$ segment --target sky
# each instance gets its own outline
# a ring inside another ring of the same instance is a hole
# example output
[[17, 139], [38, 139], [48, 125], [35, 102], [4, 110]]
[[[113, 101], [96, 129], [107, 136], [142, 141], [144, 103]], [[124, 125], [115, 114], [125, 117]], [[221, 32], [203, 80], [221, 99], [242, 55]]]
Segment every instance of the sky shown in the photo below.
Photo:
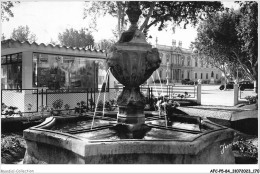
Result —
[[[64, 31], [68, 28], [73, 28], [78, 30], [82, 28], [87, 28], [91, 21], [89, 18], [83, 19], [83, 13], [84, 1], [21, 1], [21, 4], [16, 4], [12, 11], [15, 16], [9, 19], [11, 20], [2, 22], [2, 33], [4, 33], [5, 37], [9, 38], [13, 30], [19, 26], [23, 26], [28, 25], [31, 32], [35, 34], [37, 39], [35, 42], [48, 44], [51, 40], [58, 41], [58, 34]], [[177, 42], [182, 41], [182, 46], [185, 48], [189, 48], [190, 44], [196, 37], [197, 32], [195, 27], [188, 26], [186, 30], [178, 27], [174, 34], [170, 29], [167, 31], [158, 31], [155, 27], [150, 30], [149, 34], [153, 37], [147, 41], [155, 45], [156, 36], [158, 39], [158, 44], [163, 45], [172, 46], [172, 41], [174, 38]], [[109, 15], [98, 18], [98, 25], [97, 27], [98, 31], [92, 33], [96, 42], [102, 39], [113, 39], [114, 37], [112, 31], [115, 27], [117, 23], [116, 19]], [[229, 7], [236, 7], [238, 6], [231, 1], [227, 2], [223, 2], [224, 6]]]

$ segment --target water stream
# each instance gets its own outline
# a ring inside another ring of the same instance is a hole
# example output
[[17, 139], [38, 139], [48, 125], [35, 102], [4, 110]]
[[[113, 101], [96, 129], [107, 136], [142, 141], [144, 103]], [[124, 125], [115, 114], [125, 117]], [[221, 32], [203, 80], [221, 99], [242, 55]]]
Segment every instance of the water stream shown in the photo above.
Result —
[[165, 123], [166, 128], [167, 126], [167, 121], [166, 108], [165, 100], [163, 92], [163, 88], [160, 76], [158, 70], [156, 70], [160, 84], [162, 93], [162, 99], [163, 97], [164, 106], [163, 104], [165, 115], [164, 113]]
[[[94, 121], [96, 114], [98, 106], [98, 104], [101, 92], [102, 92], [102, 88], [99, 92], [95, 107], [93, 118], [91, 126], [91, 131], [94, 125]], [[102, 84], [104, 84], [107, 80], [108, 73], [110, 69], [109, 67], [108, 70], [106, 72], [106, 77], [104, 79]], [[105, 96], [106, 88], [106, 84], [105, 86], [105, 90], [104, 94]], [[103, 110], [103, 116], [104, 114], [104, 109]], [[103, 103], [103, 108], [104, 108], [104, 104]], [[104, 101], [105, 103], [105, 100]]]

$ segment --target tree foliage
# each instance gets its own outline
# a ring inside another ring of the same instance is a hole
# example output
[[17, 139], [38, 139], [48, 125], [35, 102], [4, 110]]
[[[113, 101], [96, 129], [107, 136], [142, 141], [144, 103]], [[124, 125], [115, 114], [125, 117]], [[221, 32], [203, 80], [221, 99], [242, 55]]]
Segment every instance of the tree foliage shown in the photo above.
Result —
[[96, 47], [100, 50], [104, 50], [108, 51], [110, 48], [115, 42], [114, 40], [106, 39], [102, 39], [102, 40], [97, 43], [96, 43], [95, 47]]
[[11, 34], [11, 39], [17, 40], [21, 42], [29, 41], [30, 42], [34, 42], [38, 39], [36, 39], [36, 35], [32, 33], [31, 32], [28, 26], [27, 25], [25, 26], [18, 26], [18, 28], [17, 29], [13, 29], [13, 32]]
[[245, 55], [245, 57], [238, 61], [245, 61], [245, 65], [248, 69], [248, 72], [254, 76], [254, 79], [258, 79], [258, 6], [257, 2], [253, 1], [247, 1], [243, 2], [240, 2], [240, 16], [239, 23], [236, 28], [238, 35], [238, 37], [241, 43], [241, 50]]
[[84, 19], [86, 18], [90, 18], [92, 22], [90, 24], [89, 28], [96, 30], [97, 24], [97, 19], [102, 16], [104, 17], [104, 16], [108, 14], [114, 17], [116, 17], [118, 22], [116, 27], [114, 31], [112, 31], [118, 35], [119, 35], [124, 31], [128, 20], [126, 19], [125, 18], [126, 14], [125, 14], [127, 2], [117, 1], [88, 1], [90, 2], [86, 2], [84, 8]]
[[[140, 5], [142, 12], [141, 18], [143, 22], [140, 26], [140, 30], [146, 34], [151, 26], [158, 26], [158, 30], [161, 30], [167, 27], [167, 22], [171, 22], [175, 25], [179, 25], [183, 24], [185, 28], [187, 24], [196, 25], [200, 19], [205, 19], [211, 14], [223, 9], [221, 2], [213, 1], [140, 1]], [[114, 2], [114, 1], [93, 1], [88, 3], [87, 1], [84, 9], [85, 13], [84, 14], [84, 18], [92, 16], [94, 23], [98, 16], [108, 14], [112, 15], [113, 17], [117, 17], [118, 21], [118, 26], [120, 25], [121, 27], [119, 31], [119, 35], [121, 34], [123, 29], [127, 22], [126, 18], [125, 20], [127, 5], [128, 1], [123, 2], [119, 1]]]
[[10, 11], [12, 10], [10, 9], [14, 7], [14, 3], [20, 3], [18, 2], [6, 1], [2, 1], [4, 2], [1, 2], [1, 18], [2, 22], [6, 20], [7, 21], [9, 21], [9, 17], [13, 17], [14, 15], [12, 11]]
[[[217, 13], [213, 15], [208, 19], [200, 24], [198, 28], [198, 32], [196, 40], [194, 44], [196, 49], [202, 54], [206, 57], [210, 58], [212, 64], [219, 68], [224, 67], [234, 74], [238, 68], [242, 70], [250, 80], [257, 80], [257, 69], [258, 65], [257, 54], [257, 11], [257, 2], [242, 2], [240, 11], [235, 11], [232, 9], [227, 9], [221, 13]], [[256, 3], [256, 7], [254, 6]]]
[[85, 29], [76, 30], [72, 28], [68, 29], [67, 29], [63, 32], [58, 34], [58, 39], [61, 45], [63, 45], [71, 47], [81, 47], [85, 48], [87, 46], [94, 46], [94, 39], [91, 33], [89, 32]]

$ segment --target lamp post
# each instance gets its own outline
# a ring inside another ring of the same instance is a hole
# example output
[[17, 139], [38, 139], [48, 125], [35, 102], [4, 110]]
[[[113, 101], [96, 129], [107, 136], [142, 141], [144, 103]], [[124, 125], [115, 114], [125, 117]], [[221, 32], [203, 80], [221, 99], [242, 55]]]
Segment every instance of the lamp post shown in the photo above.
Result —
[[167, 65], [166, 74], [166, 81], [167, 79], [166, 85], [169, 85], [169, 72], [168, 74], [169, 68], [169, 63], [167, 59], [166, 67]]

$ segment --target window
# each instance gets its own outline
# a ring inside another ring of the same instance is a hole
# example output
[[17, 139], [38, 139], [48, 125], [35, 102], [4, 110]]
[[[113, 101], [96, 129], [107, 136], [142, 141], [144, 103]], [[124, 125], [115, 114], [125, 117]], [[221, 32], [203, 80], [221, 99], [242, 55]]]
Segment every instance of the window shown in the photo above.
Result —
[[101, 64], [94, 60], [88, 59], [84, 57], [78, 57], [59, 55], [45, 54], [37, 53], [33, 53], [33, 87], [48, 87], [49, 89], [84, 88], [96, 88], [99, 86], [101, 86], [103, 81], [97, 79], [104, 79], [106, 72], [104, 66], [102, 68]]
[[197, 73], [195, 73], [195, 79], [197, 79]]
[[206, 73], [206, 79], [208, 79], [208, 73]]
[[218, 79], [218, 74], [216, 74], [216, 79]]
[[184, 66], [185, 58], [186, 57], [182, 57], [182, 66]]
[[187, 73], [187, 78], [190, 79], [190, 72]]
[[177, 65], [180, 65], [181, 63], [181, 55], [178, 55], [177, 60]]
[[201, 63], [201, 67], [203, 67], [203, 60], [201, 60], [200, 63]]
[[212, 79], [214, 76], [214, 72], [212, 70], [211, 75]]
[[201, 79], [203, 79], [203, 73], [201, 73]]
[[190, 59], [192, 58], [188, 57], [187, 60], [187, 66], [190, 66]]
[[199, 59], [195, 58], [195, 67], [199, 66], [198, 65], [198, 60]]
[[17, 53], [19, 54], [15, 54], [3, 56], [1, 58], [1, 89], [22, 89], [22, 53]]
[[184, 79], [184, 71], [182, 71], [181, 74], [181, 78]]
[[166, 57], [166, 63], [169, 63], [170, 61], [170, 54], [167, 54]]

